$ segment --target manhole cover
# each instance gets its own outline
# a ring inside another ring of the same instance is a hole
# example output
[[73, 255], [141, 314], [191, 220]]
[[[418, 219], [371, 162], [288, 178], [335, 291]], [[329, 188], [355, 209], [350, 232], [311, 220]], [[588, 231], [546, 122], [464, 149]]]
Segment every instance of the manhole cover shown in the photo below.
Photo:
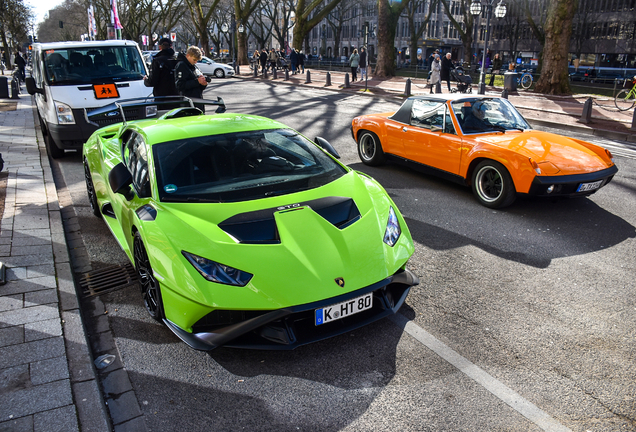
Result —
[[99, 295], [128, 287], [137, 283], [136, 273], [134, 267], [130, 264], [105, 267], [86, 273], [80, 278], [79, 283], [84, 297], [94, 296]]

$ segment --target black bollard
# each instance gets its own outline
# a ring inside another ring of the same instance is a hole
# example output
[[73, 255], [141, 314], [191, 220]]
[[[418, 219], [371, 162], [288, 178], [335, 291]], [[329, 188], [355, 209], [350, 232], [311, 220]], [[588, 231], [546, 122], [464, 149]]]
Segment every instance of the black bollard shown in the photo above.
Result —
[[585, 102], [583, 108], [581, 118], [577, 121], [586, 124], [591, 123], [592, 103], [593, 103], [592, 98], [588, 98]]
[[267, 79], [268, 77], [267, 69], [266, 67], [263, 71], [263, 75], [262, 75], [264, 79]]
[[330, 86], [332, 85], [331, 80], [331, 76], [330, 72], [327, 72], [326, 77], [326, 86]]
[[278, 78], [277, 75], [277, 69], [275, 68], [273, 68], [273, 75], [272, 79], [274, 80]]
[[344, 84], [344, 88], [350, 88], [349, 75], [347, 72], [345, 75]]
[[308, 69], [307, 72], [306, 77], [306, 81], [305, 83], [307, 84], [312, 82], [311, 79], [310, 71]]
[[634, 112], [632, 120], [632, 124], [631, 125], [630, 130], [636, 130], [636, 109], [632, 112]]
[[283, 79], [288, 80], [289, 80], [289, 70], [287, 69], [285, 69], [285, 78]]
[[508, 90], [505, 88], [504, 88], [501, 94], [501, 97], [507, 99], [508, 99]]
[[256, 78], [258, 75], [258, 66], [255, 65], [253, 72], [253, 76]]
[[18, 78], [14, 75], [11, 81], [11, 99], [18, 99], [19, 97], [18, 95], [20, 91], [20, 82]]
[[407, 96], [411, 96], [411, 82], [410, 78], [407, 78], [405, 86], [405, 95]]

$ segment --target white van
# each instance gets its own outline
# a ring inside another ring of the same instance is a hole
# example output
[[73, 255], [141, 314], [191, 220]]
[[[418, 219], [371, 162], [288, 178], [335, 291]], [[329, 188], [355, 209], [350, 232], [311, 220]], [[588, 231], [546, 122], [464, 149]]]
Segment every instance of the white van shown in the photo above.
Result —
[[[64, 156], [64, 149], [81, 150], [83, 144], [98, 127], [86, 121], [85, 113], [118, 100], [151, 96], [153, 88], [145, 86], [143, 78], [148, 72], [137, 43], [124, 40], [41, 43], [33, 44], [32, 57], [32, 76], [26, 79], [27, 91], [36, 98], [39, 119], [49, 154], [54, 158]], [[93, 121], [101, 126], [121, 121], [121, 115], [111, 115]], [[145, 117], [145, 112], [125, 112], [126, 119], [133, 119]]]

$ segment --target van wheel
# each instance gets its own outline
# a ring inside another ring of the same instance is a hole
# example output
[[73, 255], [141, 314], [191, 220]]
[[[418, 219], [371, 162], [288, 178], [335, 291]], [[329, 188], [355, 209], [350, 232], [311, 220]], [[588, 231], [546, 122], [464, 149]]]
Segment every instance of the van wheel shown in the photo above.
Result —
[[47, 133], [44, 138], [47, 151], [51, 158], [56, 159], [63, 157], [65, 153], [63, 149], [60, 149], [55, 142], [50, 133]]

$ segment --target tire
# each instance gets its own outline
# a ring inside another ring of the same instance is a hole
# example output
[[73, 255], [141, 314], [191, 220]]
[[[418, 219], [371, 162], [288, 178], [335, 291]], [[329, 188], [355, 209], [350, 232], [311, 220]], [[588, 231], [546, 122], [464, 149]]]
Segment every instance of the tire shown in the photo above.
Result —
[[369, 131], [364, 130], [359, 132], [358, 145], [358, 154], [363, 163], [370, 166], [378, 166], [385, 163], [385, 156], [378, 136], [374, 133]]
[[215, 77], [220, 78], [224, 78], [225, 76], [225, 72], [221, 69], [216, 69], [214, 72]]
[[134, 238], [134, 255], [135, 267], [141, 290], [143, 302], [148, 312], [153, 319], [160, 321], [165, 317], [160, 288], [158, 281], [155, 279], [143, 241], [139, 232], [136, 232]]
[[510, 205], [516, 200], [516, 191], [511, 177], [507, 169], [501, 163], [490, 160], [486, 160], [479, 163], [473, 172], [472, 179], [472, 190], [479, 203], [489, 208], [502, 208]]
[[86, 158], [84, 158], [84, 164], [85, 178], [88, 197], [92, 212], [97, 217], [101, 218], [101, 213], [97, 199], [95, 190], [94, 185], [88, 164]]
[[[615, 105], [620, 111], [624, 111], [628, 110], [632, 108], [636, 102], [636, 100], [633, 91], [630, 95], [629, 92], [632, 90], [627, 89], [623, 89], [615, 96]], [[627, 97], [629, 93], [629, 98]]]
[[48, 153], [52, 159], [57, 159], [62, 158], [65, 154], [64, 149], [59, 148], [52, 137], [50, 133], [48, 133], [44, 136], [45, 144]]
[[527, 90], [528, 89], [530, 88], [533, 82], [532, 76], [528, 74], [523, 74], [520, 80], [520, 84], [522, 88]]

